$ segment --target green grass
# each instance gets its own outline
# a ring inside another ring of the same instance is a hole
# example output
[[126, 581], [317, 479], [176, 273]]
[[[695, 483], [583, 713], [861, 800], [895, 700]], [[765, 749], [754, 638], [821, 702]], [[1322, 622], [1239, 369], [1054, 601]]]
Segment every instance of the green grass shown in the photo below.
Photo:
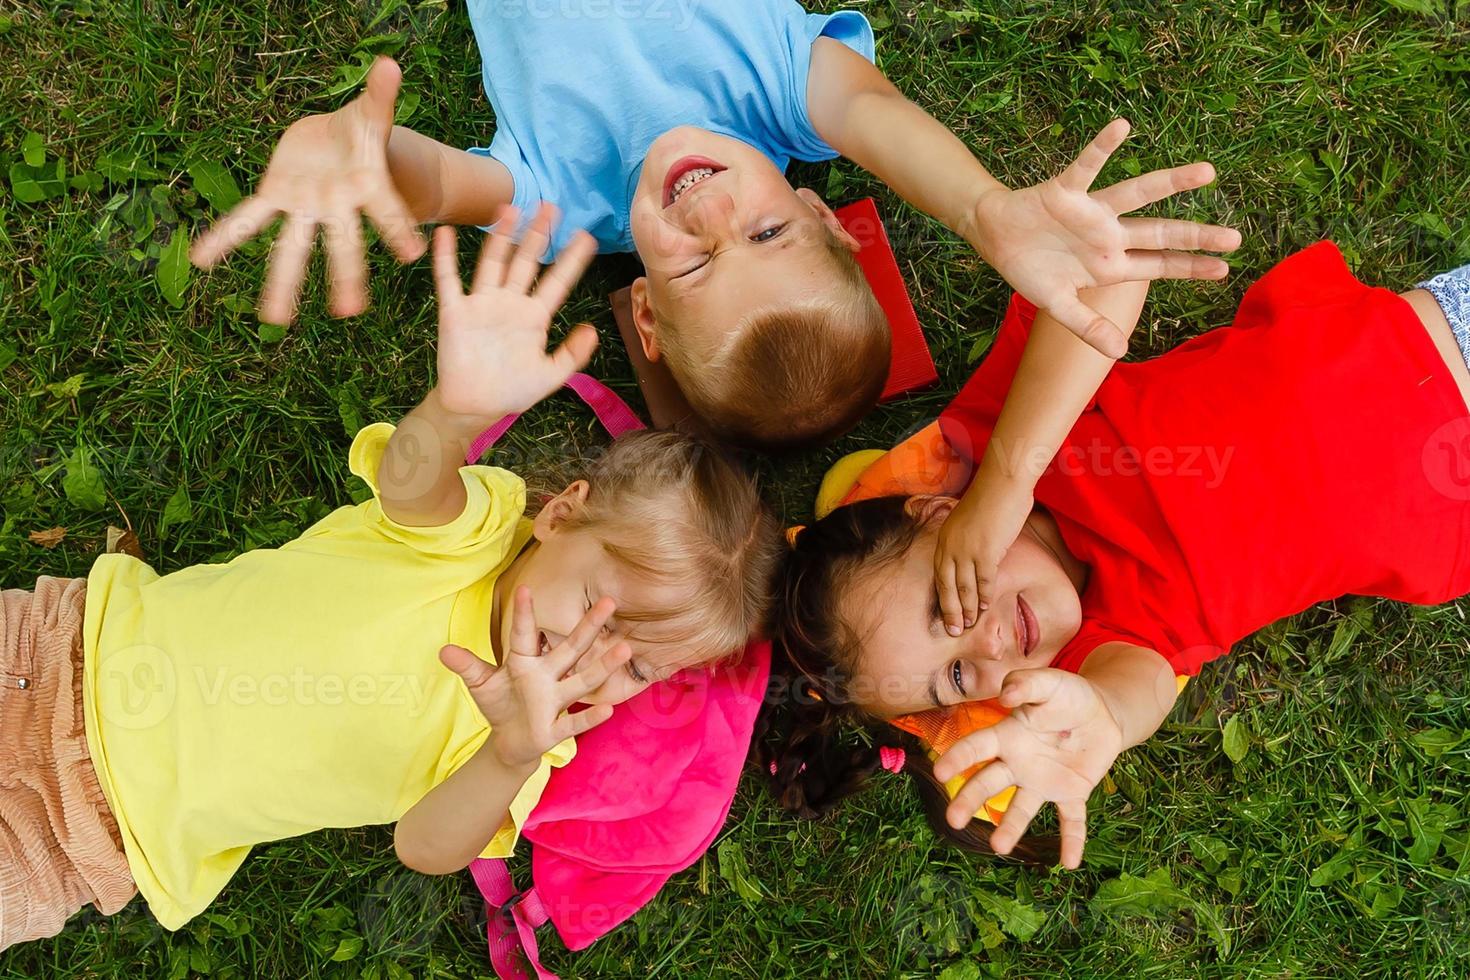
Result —
[[[317, 274], [301, 320], [282, 337], [263, 334], [248, 309], [262, 282], [262, 245], [186, 286], [178, 309], [163, 300], [153, 269], [174, 228], [192, 231], [213, 214], [188, 173], [191, 161], [220, 162], [248, 189], [287, 122], [340, 104], [326, 89], [362, 52], [397, 54], [418, 104], [408, 123], [452, 143], [484, 141], [492, 124], [462, 6], [404, 5], [374, 24], [380, 3], [0, 2], [0, 172], [22, 163], [25, 136], [37, 132], [47, 167], [103, 175], [37, 203], [22, 203], [8, 181], [0, 195], [0, 582], [26, 588], [37, 574], [85, 575], [111, 525], [131, 525], [160, 571], [287, 540], [323, 511], [352, 499], [343, 459], [351, 428], [410, 406], [428, 384], [433, 313], [426, 263], [404, 269], [376, 255], [373, 311], [349, 323], [329, 320]], [[1383, 603], [1339, 603], [1269, 629], [1205, 673], [1157, 739], [1117, 764], [1114, 792], [1098, 794], [1085, 870], [1065, 874], [978, 863], [936, 843], [900, 780], [864, 795], [827, 823], [799, 823], [776, 810], [748, 778], [717, 850], [727, 865], [743, 857], [762, 897], [742, 900], [712, 852], [629, 925], [578, 956], [549, 941], [549, 963], [569, 976], [1026, 976], [1463, 976], [1470, 972], [1470, 829], [1463, 806], [1470, 768], [1467, 604], [1413, 611]], [[1204, 157], [1220, 167], [1220, 185], [1168, 210], [1237, 224], [1247, 236], [1228, 285], [1166, 284], [1155, 291], [1140, 354], [1156, 353], [1229, 317], [1245, 286], [1285, 253], [1330, 235], [1366, 279], [1396, 286], [1470, 258], [1470, 8], [1438, 0], [1201, 3], [858, 0], [879, 25], [881, 64], [904, 90], [965, 136], [998, 175], [1015, 183], [1052, 174], [1112, 114], [1128, 114], [1137, 132], [1105, 177]], [[327, 833], [259, 849], [209, 914], [175, 935], [162, 931], [139, 903], [110, 921], [85, 913], [59, 938], [0, 954], [0, 976], [488, 976], [469, 878], [426, 880], [396, 868], [386, 829]], [[804, 517], [824, 466], [850, 448], [886, 445], [937, 410], [968, 373], [1006, 301], [1003, 284], [954, 238], [847, 165], [798, 168], [797, 177], [840, 198], [878, 196], [943, 374], [940, 387], [886, 408], [830, 452], [761, 467], [771, 499], [793, 521]], [[602, 444], [587, 413], [559, 398], [523, 421], [502, 460], [529, 470]], [[628, 260], [604, 260], [567, 313], [613, 330], [601, 297], [633, 275]], [[95, 511], [71, 503], [62, 480], [79, 450], [97, 469], [107, 500]], [[625, 359], [609, 343], [593, 369], [632, 398]], [[1249, 752], [1234, 763], [1222, 751], [1222, 724], [1232, 719]], [[61, 525], [68, 536], [54, 551], [28, 543], [28, 533]], [[171, 498], [177, 520], [159, 526]]]

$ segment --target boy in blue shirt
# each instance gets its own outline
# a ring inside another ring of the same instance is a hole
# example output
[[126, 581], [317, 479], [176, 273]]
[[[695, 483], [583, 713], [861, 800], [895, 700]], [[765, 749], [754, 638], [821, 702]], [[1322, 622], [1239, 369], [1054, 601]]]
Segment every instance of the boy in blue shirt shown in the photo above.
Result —
[[469, 7], [498, 128], [490, 147], [459, 151], [391, 123], [401, 74], [386, 58], [373, 67], [362, 96], [336, 113], [299, 120], [285, 134], [256, 193], [195, 244], [194, 261], [208, 267], [284, 212], [287, 223], [275, 241], [260, 308], [265, 321], [289, 322], [319, 225], [327, 237], [334, 314], [356, 315], [366, 304], [361, 218], [365, 214], [405, 262], [422, 254], [421, 222], [491, 225], [508, 204], [529, 215], [541, 198], [561, 204], [567, 217], [548, 245], [554, 256], [578, 229], [589, 230], [603, 251], [638, 251], [648, 273], [632, 289], [634, 321], [649, 360], [664, 360], [683, 394], [716, 436], [763, 449], [822, 443], [844, 432], [876, 404], [889, 367], [890, 331], [853, 255], [859, 247], [816, 193], [792, 188], [783, 175], [790, 160], [852, 159], [967, 240], [1015, 287], [1092, 345], [1116, 358], [1126, 351], [1122, 332], [1078, 299], [1077, 289], [1132, 279], [1225, 276], [1225, 262], [1186, 250], [1229, 251], [1240, 237], [1223, 227], [1120, 215], [1214, 179], [1208, 163], [1151, 173], [1090, 194], [1090, 184], [1128, 131], [1122, 120], [1109, 125], [1060, 178], [1015, 192], [996, 181], [952, 133], [901, 95], [873, 64], [873, 31], [860, 13], [810, 14], [792, 0], [472, 0]]

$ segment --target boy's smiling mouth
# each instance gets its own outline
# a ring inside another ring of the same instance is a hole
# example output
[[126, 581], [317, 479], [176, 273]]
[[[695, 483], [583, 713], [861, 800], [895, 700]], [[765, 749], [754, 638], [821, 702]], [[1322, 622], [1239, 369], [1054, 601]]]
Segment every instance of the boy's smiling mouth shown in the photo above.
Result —
[[729, 169], [717, 162], [701, 156], [690, 156], [677, 161], [671, 168], [666, 176], [664, 187], [663, 204], [665, 209], [672, 207], [689, 190], [706, 180]]

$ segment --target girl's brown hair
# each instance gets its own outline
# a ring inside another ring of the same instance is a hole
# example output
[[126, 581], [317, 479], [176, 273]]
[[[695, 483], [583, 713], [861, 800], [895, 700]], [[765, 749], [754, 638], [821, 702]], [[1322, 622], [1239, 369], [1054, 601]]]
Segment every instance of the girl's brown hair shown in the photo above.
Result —
[[[759, 755], [763, 771], [770, 772], [771, 789], [784, 808], [809, 819], [829, 813], [844, 798], [861, 789], [880, 767], [878, 741], [905, 748], [905, 768], [919, 793], [930, 824], [938, 835], [971, 852], [992, 856], [988, 824], [974, 819], [958, 832], [944, 819], [949, 797], [935, 775], [920, 741], [866, 714], [849, 692], [861, 651], [860, 637], [840, 615], [840, 601], [858, 574], [877, 574], [911, 548], [923, 529], [922, 521], [908, 512], [905, 497], [885, 497], [844, 506], [798, 533], [778, 575], [770, 629], [774, 650], [773, 680], [759, 727]], [[1026, 836], [1008, 857], [1033, 864], [1053, 864], [1059, 859], [1059, 843], [1056, 837]], [[857, 735], [865, 727], [871, 737], [866, 742]]]
[[622, 435], [587, 471], [590, 488], [586, 501], [568, 524], [594, 533], [611, 556], [649, 581], [676, 585], [683, 599], [670, 608], [619, 611], [620, 618], [659, 624], [709, 661], [739, 651], [759, 631], [769, 614], [772, 581], [784, 549], [775, 521], [762, 502], [755, 481], [736, 460], [706, 441], [678, 432], [645, 430]]

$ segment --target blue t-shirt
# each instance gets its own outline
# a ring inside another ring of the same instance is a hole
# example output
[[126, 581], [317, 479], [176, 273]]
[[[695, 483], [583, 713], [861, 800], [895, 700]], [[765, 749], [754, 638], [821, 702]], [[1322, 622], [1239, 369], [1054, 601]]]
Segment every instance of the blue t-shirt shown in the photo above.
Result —
[[556, 203], [565, 213], [550, 250], [555, 255], [578, 228], [591, 232], [604, 252], [634, 251], [629, 210], [647, 151], [658, 136], [685, 124], [744, 141], [766, 154], [783, 172], [791, 160], [832, 160], [838, 154], [817, 135], [807, 115], [807, 83], [813, 42], [822, 35], [834, 38], [870, 60], [874, 57], [873, 29], [860, 13], [809, 14], [794, 0], [469, 0], [468, 9], [483, 61], [484, 84], [496, 115], [497, 130], [490, 147], [470, 150], [503, 162], [514, 179], [514, 204], [528, 216], [542, 199]]

